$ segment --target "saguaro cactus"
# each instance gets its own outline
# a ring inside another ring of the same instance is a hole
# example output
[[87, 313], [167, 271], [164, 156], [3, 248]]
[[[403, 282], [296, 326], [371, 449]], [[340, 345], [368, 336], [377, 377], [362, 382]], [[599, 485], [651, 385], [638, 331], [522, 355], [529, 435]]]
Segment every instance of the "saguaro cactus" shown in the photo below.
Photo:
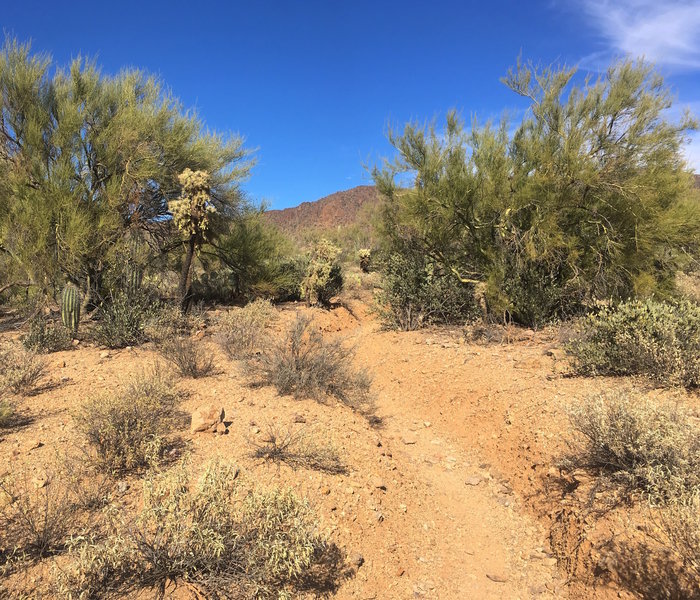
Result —
[[78, 288], [70, 282], [63, 290], [61, 301], [61, 316], [63, 324], [70, 330], [73, 335], [77, 334], [79, 324], [81, 308], [80, 301], [80, 294]]

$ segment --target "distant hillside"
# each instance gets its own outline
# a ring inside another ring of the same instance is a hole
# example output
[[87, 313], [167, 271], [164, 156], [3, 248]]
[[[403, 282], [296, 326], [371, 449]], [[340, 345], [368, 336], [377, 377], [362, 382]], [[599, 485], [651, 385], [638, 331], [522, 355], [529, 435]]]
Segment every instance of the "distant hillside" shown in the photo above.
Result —
[[296, 207], [279, 210], [270, 210], [265, 213], [268, 220], [284, 231], [293, 235], [307, 229], [329, 229], [356, 224], [361, 215], [378, 203], [378, 195], [375, 186], [358, 186], [349, 190], [337, 192], [313, 202], [304, 202]]

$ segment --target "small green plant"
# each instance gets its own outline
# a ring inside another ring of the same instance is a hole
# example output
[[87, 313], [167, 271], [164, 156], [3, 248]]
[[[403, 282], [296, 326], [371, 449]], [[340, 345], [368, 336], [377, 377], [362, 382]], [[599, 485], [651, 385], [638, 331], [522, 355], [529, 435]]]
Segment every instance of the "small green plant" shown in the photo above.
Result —
[[73, 336], [77, 335], [80, 319], [81, 306], [80, 301], [80, 293], [77, 287], [73, 283], [68, 283], [63, 290], [61, 298], [61, 316], [64, 326], [70, 331]]
[[0, 428], [4, 428], [9, 427], [12, 423], [14, 418], [15, 412], [14, 407], [8, 402], [4, 400], [0, 400]]
[[639, 490], [653, 501], [672, 500], [700, 490], [700, 431], [691, 422], [687, 413], [677, 405], [666, 403], [656, 403], [650, 399], [623, 391], [592, 397], [574, 406], [570, 412], [570, 424], [579, 436], [572, 444], [572, 451], [567, 461], [571, 467], [592, 469], [609, 481], [630, 491]]
[[172, 382], [156, 369], [151, 373], [144, 373], [133, 378], [123, 391], [90, 399], [80, 407], [75, 415], [76, 426], [94, 452], [91, 457], [100, 470], [113, 474], [154, 466], [160, 462], [168, 448], [166, 435], [173, 429], [173, 421], [178, 394], [173, 388]]
[[580, 322], [578, 330], [567, 347], [574, 360], [574, 367], [579, 373], [589, 375], [645, 375], [664, 384], [681, 385], [690, 388], [700, 386], [700, 305], [688, 301], [672, 304], [652, 300], [642, 301], [636, 300], [605, 308], [598, 313], [585, 318]]
[[326, 340], [309, 318], [299, 316], [286, 333], [260, 354], [250, 358], [247, 363], [248, 370], [256, 379], [257, 383], [274, 385], [280, 394], [291, 394], [297, 397], [310, 397], [323, 402], [330, 396], [358, 410], [366, 410], [370, 404], [370, 378], [364, 370], [354, 370], [351, 364], [354, 353], [352, 349], [347, 348], [338, 340]]
[[301, 285], [302, 296], [309, 305], [328, 307], [332, 298], [342, 291], [343, 281], [342, 273], [338, 258], [342, 250], [323, 238], [317, 244], [313, 250], [309, 264], [307, 268], [306, 275]]
[[221, 346], [230, 358], [244, 358], [252, 355], [257, 351], [262, 350], [266, 340], [266, 329], [277, 317], [277, 311], [269, 301], [259, 299], [248, 304], [244, 307], [231, 309], [220, 319], [217, 340]]
[[290, 491], [265, 491], [253, 490], [246, 494], [241, 493], [237, 467], [215, 461], [207, 465], [198, 482], [192, 484], [184, 464], [163, 473], [149, 476], [145, 481], [142, 507], [135, 518], [128, 518], [123, 510], [114, 511], [111, 517], [110, 534], [104, 539], [79, 539], [71, 550], [72, 561], [58, 575], [58, 592], [65, 598], [112, 596], [151, 589], [161, 598], [173, 587], [184, 584], [199, 597], [271, 598], [288, 598], [298, 588], [314, 565], [322, 559], [328, 546], [325, 538], [318, 534], [316, 521], [309, 505]]
[[3, 393], [24, 394], [29, 393], [33, 390], [44, 375], [46, 370], [46, 362], [34, 352], [12, 344], [0, 345], [0, 364], [4, 366], [0, 372], [0, 397]]
[[289, 429], [283, 431], [277, 426], [270, 424], [267, 433], [261, 444], [253, 442], [253, 448], [252, 457], [260, 460], [286, 464], [294, 468], [304, 468], [332, 474], [347, 474], [347, 468], [332, 445], [326, 444], [318, 444], [302, 430], [296, 432]]
[[71, 344], [71, 337], [70, 332], [66, 329], [49, 322], [41, 315], [37, 315], [30, 323], [30, 332], [23, 338], [22, 342], [25, 348], [41, 353], [49, 353], [56, 352], [68, 349]]
[[214, 368], [213, 357], [197, 343], [190, 338], [186, 338], [174, 336], [161, 342], [160, 346], [160, 350], [163, 356], [175, 366], [181, 375], [185, 377], [200, 378], [211, 374]]

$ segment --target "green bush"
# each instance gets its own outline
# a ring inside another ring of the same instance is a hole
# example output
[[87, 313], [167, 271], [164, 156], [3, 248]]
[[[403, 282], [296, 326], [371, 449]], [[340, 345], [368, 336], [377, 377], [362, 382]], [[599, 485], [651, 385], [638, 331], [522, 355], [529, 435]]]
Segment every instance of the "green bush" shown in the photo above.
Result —
[[339, 340], [326, 340], [318, 329], [313, 326], [311, 319], [299, 315], [285, 335], [280, 336], [275, 343], [258, 355], [250, 357], [246, 364], [247, 369], [256, 379], [256, 383], [274, 385], [280, 394], [291, 394], [297, 398], [308, 397], [321, 401], [331, 397], [359, 410], [366, 410], [370, 403], [370, 378], [364, 370], [355, 370], [352, 366], [353, 350], [345, 347]]
[[567, 348], [574, 360], [574, 368], [580, 373], [590, 375], [628, 375], [641, 374], [663, 383], [688, 387], [697, 387], [700, 383], [700, 306], [688, 300], [674, 304], [648, 300], [626, 302], [614, 307], [604, 308], [600, 311], [583, 319]]
[[93, 334], [96, 341], [101, 344], [110, 348], [118, 348], [137, 345], [147, 340], [146, 327], [148, 322], [158, 310], [158, 304], [145, 294], [127, 295], [123, 293], [119, 293], [102, 304], [98, 312], [98, 321]]
[[382, 278], [381, 289], [376, 298], [376, 310], [384, 324], [390, 328], [408, 331], [432, 324], [461, 324], [475, 317], [478, 313], [472, 287], [458, 282], [449, 274], [445, 273], [416, 249], [405, 249], [404, 251], [392, 253], [383, 261], [381, 266]]
[[78, 429], [94, 452], [93, 461], [103, 472], [117, 474], [158, 464], [167, 449], [166, 436], [172, 430], [174, 414], [178, 395], [171, 382], [158, 369], [152, 373], [137, 375], [123, 391], [90, 399], [77, 411], [75, 418]]
[[343, 277], [338, 258], [342, 250], [323, 238], [314, 247], [306, 273], [301, 285], [301, 291], [302, 295], [309, 305], [324, 306], [329, 306], [331, 298], [340, 293], [343, 285]]
[[673, 501], [700, 490], [700, 431], [690, 420], [688, 414], [675, 404], [658, 403], [625, 390], [586, 399], [570, 409], [570, 426], [580, 435], [572, 443], [572, 452], [568, 461], [573, 468], [583, 467], [594, 470], [611, 481], [631, 490], [640, 490], [653, 501]]
[[68, 349], [71, 345], [71, 335], [69, 330], [61, 325], [49, 322], [42, 316], [37, 316], [30, 322], [30, 331], [22, 340], [23, 345], [28, 349], [43, 353], [50, 353]]
[[72, 560], [58, 575], [58, 592], [65, 598], [102, 598], [151, 589], [161, 598], [169, 588], [184, 584], [198, 597], [257, 598], [289, 598], [303, 582], [316, 563], [321, 562], [330, 546], [318, 532], [318, 526], [309, 505], [290, 491], [265, 491], [253, 490], [246, 494], [239, 492], [238, 469], [231, 465], [215, 462], [208, 464], [196, 485], [192, 485], [184, 465], [150, 477], [145, 481], [142, 507], [134, 520], [119, 510], [112, 513], [111, 533], [104, 539], [78, 539], [71, 550]]

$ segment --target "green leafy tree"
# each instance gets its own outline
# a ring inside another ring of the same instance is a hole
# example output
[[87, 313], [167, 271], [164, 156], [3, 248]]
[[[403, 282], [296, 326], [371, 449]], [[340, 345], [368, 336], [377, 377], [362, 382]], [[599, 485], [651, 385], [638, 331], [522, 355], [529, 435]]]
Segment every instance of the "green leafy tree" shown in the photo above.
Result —
[[105, 272], [120, 247], [138, 229], [159, 253], [181, 245], [169, 220], [169, 203], [182, 192], [178, 176], [186, 169], [209, 173], [211, 202], [217, 212], [217, 222], [234, 217], [242, 201], [239, 186], [252, 164], [241, 138], [205, 133], [200, 120], [183, 109], [156, 78], [131, 69], [112, 77], [101, 74], [95, 64], [81, 59], [74, 60], [66, 70], [55, 66], [47, 55], [31, 55], [29, 46], [8, 38], [0, 55], [0, 252], [11, 260], [15, 276], [52, 295], [65, 279], [80, 285], [87, 292], [101, 292]]
[[[529, 112], [511, 137], [508, 133], [508, 124], [475, 126], [468, 133], [458, 116], [450, 112], [444, 132], [410, 123], [402, 133], [389, 132], [398, 157], [373, 171], [375, 182], [386, 199], [382, 226], [385, 246], [400, 247], [400, 240], [409, 237], [419, 240], [425, 254], [450, 271], [459, 282], [471, 285], [487, 304], [490, 318], [509, 318], [530, 326], [578, 312], [598, 300], [672, 294], [675, 272], [686, 267], [697, 253], [700, 236], [700, 206], [691, 197], [691, 177], [681, 151], [687, 134], [698, 126], [687, 113], [677, 124], [665, 118], [673, 100], [661, 77], [644, 63], [624, 61], [613, 65], [603, 77], [575, 84], [576, 69], [537, 68], [519, 63], [504, 79], [505, 84], [530, 102]], [[407, 174], [413, 178], [413, 186], [404, 185]]]

